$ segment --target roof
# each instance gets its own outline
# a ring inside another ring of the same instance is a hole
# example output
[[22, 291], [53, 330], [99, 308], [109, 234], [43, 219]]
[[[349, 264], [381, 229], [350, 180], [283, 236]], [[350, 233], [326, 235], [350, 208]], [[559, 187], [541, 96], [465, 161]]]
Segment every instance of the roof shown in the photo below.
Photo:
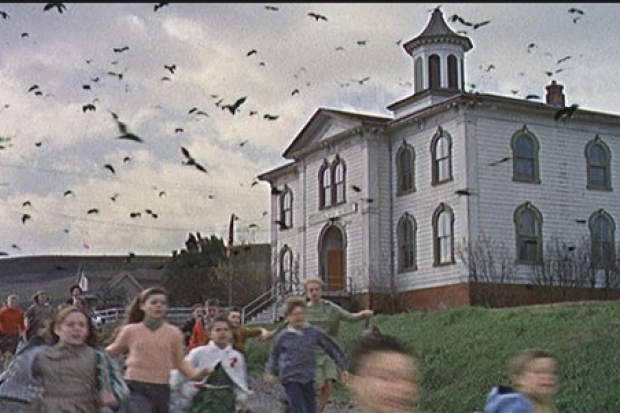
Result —
[[459, 35], [452, 30], [447, 24], [444, 19], [443, 14], [439, 7], [435, 8], [427, 25], [420, 35], [409, 41], [403, 45], [407, 53], [411, 55], [413, 50], [424, 44], [441, 43], [451, 43], [461, 45], [466, 52], [474, 47], [471, 41], [468, 37]]

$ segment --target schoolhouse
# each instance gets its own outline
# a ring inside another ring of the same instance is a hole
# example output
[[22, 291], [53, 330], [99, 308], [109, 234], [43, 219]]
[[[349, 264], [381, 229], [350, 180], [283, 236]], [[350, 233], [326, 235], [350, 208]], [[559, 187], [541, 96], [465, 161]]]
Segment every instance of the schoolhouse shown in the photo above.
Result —
[[615, 221], [620, 219], [620, 198], [614, 187], [620, 165], [620, 116], [588, 110], [566, 101], [562, 86], [554, 81], [544, 87], [546, 94], [540, 101], [465, 91], [465, 56], [474, 49], [470, 38], [453, 32], [437, 7], [420, 35], [402, 44], [411, 64], [412, 94], [387, 106], [392, 116], [380, 116], [319, 107], [281, 155], [289, 162], [258, 176], [271, 186], [271, 242], [274, 274], [285, 290], [293, 288], [307, 276], [320, 276], [325, 282], [326, 296], [353, 297], [374, 309], [384, 307], [386, 297], [398, 297], [402, 309], [435, 309], [466, 305], [509, 306], [555, 301], [618, 298], [620, 278], [616, 269]]

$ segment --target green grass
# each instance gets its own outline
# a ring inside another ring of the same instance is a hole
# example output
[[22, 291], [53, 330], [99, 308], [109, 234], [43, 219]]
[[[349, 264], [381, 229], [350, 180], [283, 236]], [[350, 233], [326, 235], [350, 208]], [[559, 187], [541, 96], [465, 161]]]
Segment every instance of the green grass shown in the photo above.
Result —
[[[404, 313], [396, 315], [379, 315], [374, 318], [382, 333], [398, 336], [420, 361], [420, 383], [422, 395], [418, 406], [420, 410], [436, 413], [468, 413], [476, 409], [482, 410], [487, 392], [496, 384], [509, 384], [506, 373], [506, 360], [519, 351], [528, 347], [544, 348], [555, 355], [558, 361], [559, 389], [555, 399], [559, 411], [563, 413], [617, 413], [620, 408], [620, 302], [593, 302], [586, 305], [573, 306], [529, 307], [495, 310], [473, 307], [437, 311]], [[250, 374], [261, 374], [270, 344], [250, 340], [247, 352]], [[351, 354], [352, 345], [363, 329], [363, 323], [350, 324], [344, 323], [339, 341], [347, 355]], [[336, 390], [336, 397], [345, 399], [350, 396], [342, 387]]]

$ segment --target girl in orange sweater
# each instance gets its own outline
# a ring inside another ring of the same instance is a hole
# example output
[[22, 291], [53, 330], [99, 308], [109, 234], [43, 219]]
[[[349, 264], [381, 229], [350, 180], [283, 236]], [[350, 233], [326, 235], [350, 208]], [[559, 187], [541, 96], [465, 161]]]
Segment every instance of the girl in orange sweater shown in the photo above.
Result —
[[172, 369], [178, 369], [183, 375], [192, 380], [201, 380], [211, 372], [207, 368], [196, 370], [184, 360], [184, 338], [179, 328], [165, 321], [168, 306], [167, 293], [162, 287], [151, 287], [138, 294], [127, 309], [126, 322], [119, 330], [112, 343], [105, 348], [112, 357], [127, 354], [125, 378], [131, 393], [123, 402], [123, 411], [127, 413], [169, 413], [170, 395], [169, 376]]

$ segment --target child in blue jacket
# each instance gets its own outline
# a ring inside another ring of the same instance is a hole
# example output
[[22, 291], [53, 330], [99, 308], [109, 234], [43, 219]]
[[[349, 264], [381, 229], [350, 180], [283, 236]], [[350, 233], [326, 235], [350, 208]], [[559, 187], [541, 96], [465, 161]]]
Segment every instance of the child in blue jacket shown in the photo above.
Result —
[[506, 386], [496, 386], [488, 394], [484, 413], [557, 413], [552, 400], [557, 386], [557, 378], [555, 368], [555, 358], [548, 352], [538, 349], [526, 349], [512, 358], [509, 365], [509, 371], [514, 387]]
[[332, 358], [340, 370], [342, 383], [346, 383], [348, 377], [346, 357], [337, 344], [329, 335], [319, 328], [308, 324], [307, 317], [306, 300], [302, 297], [289, 297], [284, 306], [284, 314], [289, 325], [276, 336], [266, 366], [264, 379], [269, 382], [274, 382], [277, 374], [284, 389], [292, 413], [315, 413], [317, 408], [315, 384], [315, 354], [318, 347], [323, 348], [328, 356]]

